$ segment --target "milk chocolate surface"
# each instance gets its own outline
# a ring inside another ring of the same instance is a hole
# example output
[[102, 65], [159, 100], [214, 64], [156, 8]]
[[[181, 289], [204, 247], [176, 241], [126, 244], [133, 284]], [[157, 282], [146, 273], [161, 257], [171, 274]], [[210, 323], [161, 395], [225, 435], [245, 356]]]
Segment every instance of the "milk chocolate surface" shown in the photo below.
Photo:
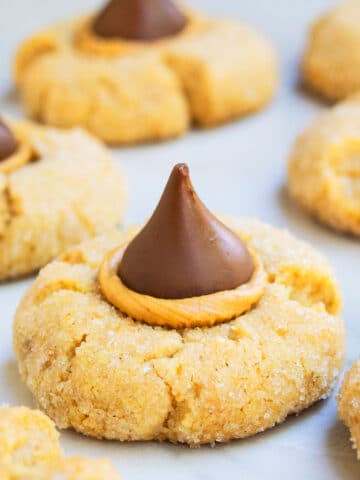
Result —
[[0, 117], [0, 161], [4, 160], [14, 154], [17, 149], [17, 142], [15, 137], [9, 128]]
[[183, 30], [187, 23], [187, 18], [177, 7], [171, 0], [111, 0], [97, 16], [93, 24], [93, 30], [98, 36], [111, 39], [116, 38], [121, 38], [134, 41], [151, 41], [166, 37], [175, 35]]
[[221, 291], [234, 289], [249, 281], [254, 271], [254, 263], [247, 248], [240, 238], [215, 217], [204, 205], [195, 192], [189, 177], [189, 170], [186, 164], [177, 164], [173, 170], [157, 207], [147, 224], [126, 248], [117, 273], [127, 287], [139, 293], [165, 299], [179, 299], [205, 295]]

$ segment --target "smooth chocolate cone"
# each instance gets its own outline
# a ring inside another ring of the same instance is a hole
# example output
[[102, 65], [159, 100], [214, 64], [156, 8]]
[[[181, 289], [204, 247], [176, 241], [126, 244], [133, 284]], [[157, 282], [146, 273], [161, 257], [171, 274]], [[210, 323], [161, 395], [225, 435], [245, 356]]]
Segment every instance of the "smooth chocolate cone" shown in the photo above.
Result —
[[184, 164], [178, 164], [174, 168], [156, 210], [146, 225], [126, 248], [117, 274], [126, 286], [136, 292], [164, 299], [179, 299], [195, 297], [236, 288], [250, 280], [254, 271], [254, 263], [248, 250], [240, 238], [216, 218], [204, 205], [195, 192], [190, 180], [188, 167]]
[[18, 146], [15, 137], [9, 128], [0, 117], [0, 161], [4, 160], [12, 155], [16, 151]]
[[136, 41], [150, 41], [159, 39], [165, 37], [175, 35], [184, 29], [187, 23], [187, 18], [176, 6], [171, 0], [111, 0], [99, 14], [96, 18], [93, 24], [93, 30], [98, 36], [106, 38], [121, 38]]

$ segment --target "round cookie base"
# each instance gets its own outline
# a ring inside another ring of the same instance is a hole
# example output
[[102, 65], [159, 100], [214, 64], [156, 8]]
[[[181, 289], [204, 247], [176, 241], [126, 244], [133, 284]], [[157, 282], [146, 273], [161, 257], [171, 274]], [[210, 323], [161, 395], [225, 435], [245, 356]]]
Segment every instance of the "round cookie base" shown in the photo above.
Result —
[[101, 294], [97, 280], [98, 268], [105, 254], [133, 237], [135, 231], [115, 232], [86, 243], [70, 250], [44, 269], [18, 308], [14, 324], [14, 345], [22, 376], [41, 407], [50, 415], [61, 428], [73, 428], [86, 435], [123, 441], [156, 440], [186, 443], [192, 446], [247, 437], [280, 423], [290, 414], [299, 412], [329, 394], [335, 383], [343, 363], [344, 349], [344, 326], [339, 316], [340, 302], [338, 287], [327, 261], [310, 247], [286, 233], [255, 221], [224, 218], [225, 223], [236, 232], [260, 258], [267, 273], [267, 282], [264, 295], [256, 306], [242, 316], [221, 325], [208, 328], [171, 329], [146, 325], [125, 316], [107, 302]]

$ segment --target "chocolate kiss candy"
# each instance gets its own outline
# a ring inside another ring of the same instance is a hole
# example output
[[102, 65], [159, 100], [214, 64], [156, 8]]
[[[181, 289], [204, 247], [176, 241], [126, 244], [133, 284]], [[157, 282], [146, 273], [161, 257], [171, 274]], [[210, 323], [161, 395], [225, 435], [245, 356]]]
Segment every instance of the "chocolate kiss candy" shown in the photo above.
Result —
[[133, 239], [126, 249], [118, 270], [118, 275], [127, 287], [136, 292], [164, 299], [181, 299], [210, 294], [221, 291], [234, 289], [250, 280], [254, 271], [254, 265], [251, 255], [239, 237], [218, 220], [204, 205], [195, 192], [189, 177], [189, 170], [186, 164], [178, 164], [174, 168], [156, 210], [141, 232]]
[[4, 160], [13, 154], [17, 149], [17, 143], [15, 137], [11, 131], [4, 122], [0, 118], [0, 161]]
[[132, 40], [146, 41], [155, 40], [160, 38], [177, 34], [186, 26], [187, 20], [178, 8], [173, 4], [171, 0], [111, 0], [99, 14], [95, 20], [93, 26], [93, 30], [98, 36], [108, 38], [122, 38]]

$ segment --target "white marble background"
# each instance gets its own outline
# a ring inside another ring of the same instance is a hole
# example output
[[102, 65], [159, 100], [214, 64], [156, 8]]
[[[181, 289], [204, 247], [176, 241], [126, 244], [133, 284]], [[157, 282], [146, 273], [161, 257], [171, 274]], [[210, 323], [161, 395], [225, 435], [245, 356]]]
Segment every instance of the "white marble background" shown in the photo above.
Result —
[[[126, 220], [126, 224], [141, 221], [151, 213], [173, 164], [185, 161], [189, 163], [194, 182], [201, 196], [212, 210], [258, 217], [279, 226], [285, 227], [312, 243], [329, 256], [336, 268], [343, 288], [345, 303], [344, 313], [348, 335], [347, 364], [351, 363], [360, 352], [359, 290], [360, 264], [359, 246], [356, 240], [340, 236], [313, 222], [290, 202], [284, 189], [285, 166], [290, 145], [301, 130], [325, 106], [299, 90], [297, 67], [307, 28], [311, 20], [335, 2], [328, 0], [222, 0], [193, 0], [188, 3], [209, 13], [241, 19], [257, 27], [269, 36], [279, 52], [282, 77], [278, 95], [269, 109], [254, 116], [219, 129], [205, 132], [194, 132], [180, 140], [157, 145], [116, 150], [116, 157], [128, 174], [131, 187], [131, 200]], [[322, 402], [300, 416], [289, 420], [279, 427], [251, 439], [213, 448], [189, 449], [185, 447], [154, 443], [124, 444], [91, 440], [70, 432], [62, 434], [62, 443], [67, 453], [111, 457], [123, 474], [125, 480], [155, 479], [160, 480], [213, 480], [223, 478], [228, 480], [278, 479], [356, 480], [360, 477], [360, 469], [348, 440], [348, 432], [337, 419], [334, 395], [328, 401]], [[53, 20], [80, 12], [100, 2], [93, 0], [53, 1], [43, 0], [0, 0], [0, 111], [20, 115], [15, 93], [11, 89], [11, 57], [19, 41], [29, 33]], [[11, 326], [14, 309], [32, 279], [0, 285], [0, 403], [33, 405], [31, 397], [19, 378], [12, 349]]]

